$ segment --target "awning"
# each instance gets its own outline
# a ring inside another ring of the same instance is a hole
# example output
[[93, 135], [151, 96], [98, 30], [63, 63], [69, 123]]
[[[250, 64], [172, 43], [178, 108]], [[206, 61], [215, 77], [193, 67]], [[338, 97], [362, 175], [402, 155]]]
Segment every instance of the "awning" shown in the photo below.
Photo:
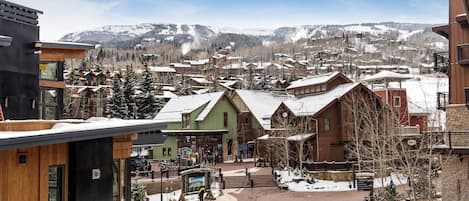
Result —
[[163, 130], [161, 131], [164, 135], [175, 136], [212, 136], [226, 134], [230, 131], [226, 130]]
[[7, 36], [4, 36], [0, 35], [0, 47], [7, 47], [11, 45], [12, 38]]
[[291, 136], [286, 139], [289, 141], [304, 141], [315, 135], [314, 133], [309, 133], [311, 134], [300, 134]]

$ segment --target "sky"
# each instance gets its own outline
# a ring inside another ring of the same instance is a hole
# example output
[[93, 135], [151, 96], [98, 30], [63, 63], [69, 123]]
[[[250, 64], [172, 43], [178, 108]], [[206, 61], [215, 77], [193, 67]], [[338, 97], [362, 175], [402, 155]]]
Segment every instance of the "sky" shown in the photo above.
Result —
[[9, 0], [23, 5], [40, 10], [45, 13], [39, 17], [41, 29], [40, 36], [41, 40], [57, 40], [68, 33], [91, 29], [106, 25], [112, 25], [152, 23], [200, 24], [221, 27], [248, 28], [275, 28], [283, 26], [309, 25], [320, 24], [344, 24], [391, 21], [402, 22], [441, 24], [448, 22], [448, 0]]

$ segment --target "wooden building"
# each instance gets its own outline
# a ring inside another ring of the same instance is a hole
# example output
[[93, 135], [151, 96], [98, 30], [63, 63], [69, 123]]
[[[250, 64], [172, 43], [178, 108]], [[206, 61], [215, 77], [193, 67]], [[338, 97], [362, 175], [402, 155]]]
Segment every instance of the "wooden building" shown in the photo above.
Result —
[[[449, 77], [449, 103], [440, 105], [439, 109], [444, 109], [446, 112], [446, 131], [442, 133], [444, 143], [432, 146], [435, 150], [441, 153], [444, 161], [442, 165], [442, 184], [443, 200], [469, 200], [469, 172], [467, 171], [469, 168], [469, 124], [467, 123], [469, 118], [469, 20], [469, 0], [449, 0], [449, 20], [447, 25], [434, 27], [433, 31], [441, 35], [449, 40], [449, 65], [435, 63], [435, 67], [445, 66], [450, 68], [446, 70], [439, 69], [447, 72]], [[439, 99], [445, 97], [445, 93], [439, 93]], [[441, 61], [435, 58], [436, 63]]]
[[[64, 104], [63, 99], [65, 87], [66, 87], [64, 79], [64, 68], [65, 60], [70, 59], [75, 59], [84, 60], [88, 50], [94, 48], [94, 45], [78, 43], [58, 42], [36, 42], [35, 47], [40, 49], [41, 52], [40, 57], [39, 71], [40, 78], [39, 83], [40, 87], [39, 106], [39, 118], [48, 120], [55, 119], [62, 119], [63, 117]], [[88, 76], [88, 82], [92, 82], [93, 78]]]
[[132, 141], [138, 137], [136, 133], [162, 129], [166, 125], [150, 121], [106, 120], [93, 122], [83, 121], [50, 121], [27, 120], [19, 121], [0, 122], [0, 173], [0, 201], [41, 201], [45, 200], [66, 201], [106, 201], [121, 200], [130, 201], [130, 159]]

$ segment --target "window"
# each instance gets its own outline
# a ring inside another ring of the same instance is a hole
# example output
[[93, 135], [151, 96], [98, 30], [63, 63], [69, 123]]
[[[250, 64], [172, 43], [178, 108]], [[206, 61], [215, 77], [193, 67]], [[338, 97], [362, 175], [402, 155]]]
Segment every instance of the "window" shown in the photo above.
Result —
[[162, 155], [165, 156], [166, 154], [166, 148], [163, 148], [162, 151]]
[[50, 166], [48, 169], [48, 201], [63, 201], [63, 192], [64, 184], [63, 186], [64, 176], [64, 167], [62, 166]]
[[319, 86], [320, 85], [316, 86], [316, 92], [320, 92], [321, 91], [321, 87]]
[[171, 148], [167, 148], [167, 155], [170, 156], [171, 156], [172, 152], [172, 149]]
[[326, 118], [325, 120], [324, 118], [324, 129], [326, 132], [330, 131], [330, 120]]
[[469, 88], [465, 88], [464, 91], [465, 89], [465, 100], [466, 106], [469, 106]]
[[321, 85], [321, 91], [326, 91], [326, 85]]
[[41, 91], [41, 96], [39, 108], [40, 114], [40, 119], [48, 120], [52, 120], [59, 119], [60, 117], [61, 109], [59, 109], [59, 99], [61, 91], [58, 89], [42, 88]]
[[228, 128], [228, 113], [226, 112], [224, 112], [223, 115], [224, 128]]
[[186, 113], [188, 114], [182, 114], [182, 127], [185, 128], [185, 129], [190, 128], [190, 113]]
[[396, 107], [401, 107], [401, 97], [399, 96], [394, 96], [393, 99], [393, 106]]
[[52, 80], [59, 80], [58, 77], [58, 63], [56, 62], [51, 62], [47, 63], [44, 63], [40, 64], [40, 77], [41, 79]]
[[229, 139], [227, 145], [227, 155], [232, 155], [232, 151], [233, 141], [232, 139]]

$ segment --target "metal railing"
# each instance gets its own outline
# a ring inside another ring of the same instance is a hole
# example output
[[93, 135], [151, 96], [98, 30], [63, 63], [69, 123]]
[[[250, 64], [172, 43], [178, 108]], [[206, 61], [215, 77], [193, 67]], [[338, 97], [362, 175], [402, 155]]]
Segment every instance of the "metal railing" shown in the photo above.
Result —
[[341, 162], [337, 162], [331, 161], [333, 162], [303, 162], [303, 167], [304, 167], [310, 171], [348, 171], [352, 170], [352, 166], [358, 162], [349, 161]]
[[434, 70], [435, 72], [439, 72], [447, 74], [448, 73], [449, 61], [449, 56], [448, 52], [442, 52], [438, 53], [434, 53]]

